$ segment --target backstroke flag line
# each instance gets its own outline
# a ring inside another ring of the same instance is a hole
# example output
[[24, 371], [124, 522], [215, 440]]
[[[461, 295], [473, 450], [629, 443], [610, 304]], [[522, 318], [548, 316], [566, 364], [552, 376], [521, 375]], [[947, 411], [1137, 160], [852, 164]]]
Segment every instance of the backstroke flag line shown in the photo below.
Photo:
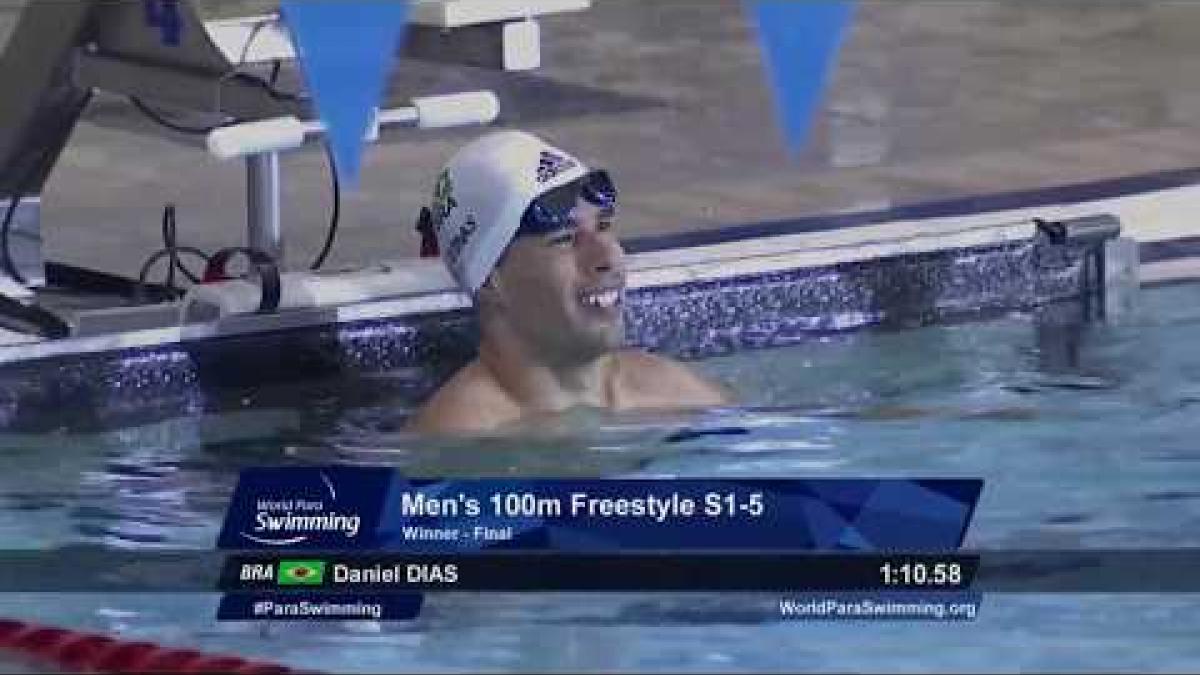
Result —
[[796, 153], [802, 148], [810, 129], [853, 9], [853, 3], [848, 1], [816, 0], [747, 0], [746, 6], [756, 23], [766, 69], [773, 90], [780, 119], [791, 150]]
[[408, 15], [407, 0], [282, 0], [281, 10], [292, 35], [317, 112], [325, 126], [339, 179], [349, 186], [357, 185], [364, 139], [376, 107], [380, 105], [391, 66], [401, 42]]

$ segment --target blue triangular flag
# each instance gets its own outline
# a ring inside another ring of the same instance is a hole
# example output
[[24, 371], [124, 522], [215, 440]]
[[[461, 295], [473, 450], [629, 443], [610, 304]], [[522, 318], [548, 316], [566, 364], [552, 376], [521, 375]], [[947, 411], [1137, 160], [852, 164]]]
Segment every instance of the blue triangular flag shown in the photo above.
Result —
[[827, 0], [748, 0], [748, 8], [753, 12], [763, 50], [763, 57], [787, 139], [793, 151], [797, 151], [803, 146], [854, 6], [851, 2]]
[[339, 178], [350, 186], [356, 185], [364, 139], [376, 107], [380, 104], [391, 65], [396, 56], [408, 14], [407, 0], [283, 0], [281, 9], [292, 35], [316, 109], [325, 126]]

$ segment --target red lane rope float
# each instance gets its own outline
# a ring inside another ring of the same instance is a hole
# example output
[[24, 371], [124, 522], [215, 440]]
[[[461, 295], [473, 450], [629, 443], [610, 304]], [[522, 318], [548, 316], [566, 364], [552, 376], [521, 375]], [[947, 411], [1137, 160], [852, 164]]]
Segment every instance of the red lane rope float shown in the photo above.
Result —
[[127, 641], [103, 635], [41, 625], [23, 621], [0, 619], [0, 651], [18, 655], [26, 660], [50, 665], [69, 672], [118, 673], [227, 673], [242, 675], [291, 674], [302, 672], [285, 666], [263, 661], [254, 661], [230, 655], [211, 654], [193, 650], [168, 648], [149, 642]]

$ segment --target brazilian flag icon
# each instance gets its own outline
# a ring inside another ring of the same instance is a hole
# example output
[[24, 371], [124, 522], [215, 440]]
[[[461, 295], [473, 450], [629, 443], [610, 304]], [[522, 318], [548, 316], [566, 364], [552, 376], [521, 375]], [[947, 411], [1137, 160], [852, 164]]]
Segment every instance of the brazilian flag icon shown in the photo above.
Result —
[[321, 585], [324, 579], [325, 569], [325, 562], [317, 560], [285, 560], [279, 562], [278, 569], [277, 583], [281, 586], [298, 585]]

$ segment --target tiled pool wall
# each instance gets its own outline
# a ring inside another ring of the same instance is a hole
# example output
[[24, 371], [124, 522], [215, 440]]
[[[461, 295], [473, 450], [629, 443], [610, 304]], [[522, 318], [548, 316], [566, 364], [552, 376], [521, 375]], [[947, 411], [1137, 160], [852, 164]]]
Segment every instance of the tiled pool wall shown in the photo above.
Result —
[[[161, 346], [52, 357], [0, 366], [0, 429], [35, 432], [50, 429], [87, 430], [118, 427], [238, 406], [246, 393], [295, 382], [329, 380], [346, 390], [358, 388], [372, 395], [418, 400], [473, 354], [477, 328], [470, 310], [442, 312], [214, 338]], [[630, 344], [688, 359], [794, 344], [817, 335], [868, 328], [898, 328], [984, 317], [1015, 310], [1027, 310], [1080, 296], [1081, 264], [1089, 249], [1031, 239], [990, 246], [956, 249], [658, 287], [631, 289], [626, 298], [627, 339]]]

